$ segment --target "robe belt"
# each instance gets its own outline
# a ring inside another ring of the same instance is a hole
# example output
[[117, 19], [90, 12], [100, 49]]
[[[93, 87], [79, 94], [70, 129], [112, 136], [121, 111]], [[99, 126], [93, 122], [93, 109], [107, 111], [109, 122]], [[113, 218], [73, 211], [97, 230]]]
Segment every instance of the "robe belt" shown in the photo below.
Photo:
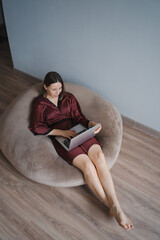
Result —
[[59, 121], [52, 124], [48, 125], [49, 128], [54, 128], [56, 125], [66, 121], [71, 120], [72, 124], [73, 123], [73, 119], [71, 118], [67, 118], [63, 119]]

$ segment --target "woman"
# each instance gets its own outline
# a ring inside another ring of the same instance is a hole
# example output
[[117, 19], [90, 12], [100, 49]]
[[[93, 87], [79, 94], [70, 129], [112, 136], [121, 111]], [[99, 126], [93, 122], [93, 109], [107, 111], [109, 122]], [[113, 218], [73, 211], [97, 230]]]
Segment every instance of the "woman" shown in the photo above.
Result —
[[[114, 216], [120, 226], [127, 230], [133, 228], [133, 225], [129, 218], [125, 215], [121, 208], [116, 195], [111, 175], [109, 170], [107, 166], [105, 158], [101, 148], [98, 142], [94, 137], [85, 142], [79, 146], [68, 152], [56, 140], [54, 136], [62, 136], [69, 139], [76, 136], [76, 133], [72, 130], [68, 130], [78, 123], [82, 123], [85, 127], [89, 128], [96, 125], [97, 123], [88, 120], [82, 113], [79, 105], [74, 95], [65, 91], [63, 80], [59, 74], [55, 72], [50, 72], [45, 76], [44, 83], [44, 93], [34, 99], [33, 104], [31, 115], [31, 121], [29, 129], [36, 135], [38, 134], [45, 135], [50, 137], [57, 152], [63, 159], [71, 165], [73, 165], [78, 168], [83, 172], [85, 180], [88, 185], [95, 195], [104, 202], [104, 203], [109, 209], [110, 215]], [[94, 132], [97, 133], [101, 130], [101, 126]]]

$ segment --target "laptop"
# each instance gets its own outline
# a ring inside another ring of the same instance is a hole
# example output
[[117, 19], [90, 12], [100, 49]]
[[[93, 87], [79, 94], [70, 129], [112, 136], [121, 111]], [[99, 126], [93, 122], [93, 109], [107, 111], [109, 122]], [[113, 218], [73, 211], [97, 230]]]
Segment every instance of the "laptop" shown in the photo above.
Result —
[[90, 129], [85, 128], [82, 124], [79, 124], [70, 129], [70, 130], [74, 130], [78, 135], [72, 138], [71, 140], [67, 138], [60, 136], [56, 136], [55, 139], [68, 151], [72, 150], [73, 149], [86, 141], [91, 138], [95, 136], [94, 132], [101, 124], [99, 123], [93, 127], [89, 128]]

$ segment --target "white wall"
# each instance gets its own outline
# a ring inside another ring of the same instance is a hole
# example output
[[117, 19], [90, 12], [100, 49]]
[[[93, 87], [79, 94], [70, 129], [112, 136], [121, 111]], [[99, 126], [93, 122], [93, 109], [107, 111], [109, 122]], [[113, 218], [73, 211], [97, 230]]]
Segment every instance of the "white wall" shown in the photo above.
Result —
[[3, 2], [4, 12], [13, 61], [15, 68], [40, 78], [42, 79], [47, 72], [53, 70], [59, 72], [65, 80], [79, 83], [83, 85], [87, 86], [109, 100], [117, 107], [121, 114], [159, 131], [160, 131], [160, 72], [159, 68], [160, 62], [160, 0], [51, 0], [5, 0]]

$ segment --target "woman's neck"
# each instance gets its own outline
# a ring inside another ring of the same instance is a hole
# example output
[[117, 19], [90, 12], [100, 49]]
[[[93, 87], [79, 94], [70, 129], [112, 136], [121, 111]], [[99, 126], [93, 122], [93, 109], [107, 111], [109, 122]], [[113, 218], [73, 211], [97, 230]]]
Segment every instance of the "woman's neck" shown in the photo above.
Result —
[[58, 97], [53, 98], [49, 97], [46, 96], [47, 99], [57, 106], [58, 104]]

